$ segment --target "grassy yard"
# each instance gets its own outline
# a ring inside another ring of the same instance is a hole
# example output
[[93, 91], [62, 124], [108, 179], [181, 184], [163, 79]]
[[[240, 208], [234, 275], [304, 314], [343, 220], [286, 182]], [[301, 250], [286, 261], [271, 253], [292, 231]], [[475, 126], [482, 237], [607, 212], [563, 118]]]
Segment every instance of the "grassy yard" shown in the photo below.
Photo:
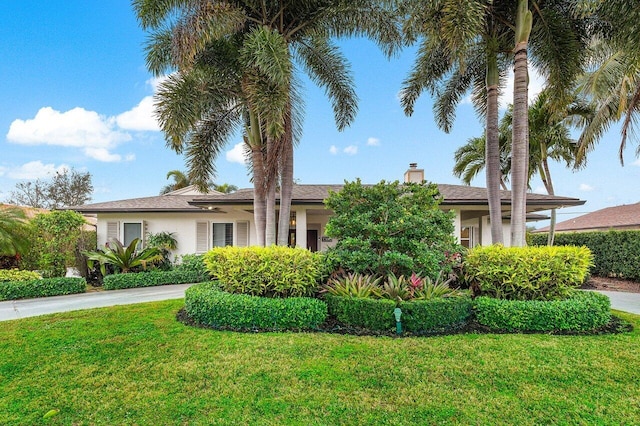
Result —
[[[623, 315], [637, 327], [631, 334], [593, 336], [509, 335], [463, 335], [403, 339], [291, 333], [246, 334], [191, 328], [176, 321], [174, 316], [184, 303], [180, 300], [83, 311], [0, 323], [0, 424], [111, 425], [174, 425], [245, 424], [267, 425], [460, 424], [637, 424], [640, 420], [640, 316]], [[44, 420], [43, 415], [53, 408], [60, 414]]]

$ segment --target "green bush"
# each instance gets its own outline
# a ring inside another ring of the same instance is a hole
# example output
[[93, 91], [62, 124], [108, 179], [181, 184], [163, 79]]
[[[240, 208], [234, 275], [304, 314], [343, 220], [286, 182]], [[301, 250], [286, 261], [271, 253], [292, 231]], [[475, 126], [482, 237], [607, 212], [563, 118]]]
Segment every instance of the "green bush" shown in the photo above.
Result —
[[326, 235], [339, 239], [336, 246], [330, 249], [323, 262], [334, 272], [341, 268], [348, 272], [385, 276], [391, 274], [408, 276], [415, 272], [424, 277], [436, 278], [439, 271], [444, 268], [447, 275], [452, 269], [448, 253], [460, 252], [461, 247], [455, 244], [453, 218], [451, 213], [440, 210], [441, 197], [435, 184], [418, 183], [381, 182], [372, 186], [363, 185], [359, 180], [355, 182], [346, 182], [341, 192], [331, 192], [324, 204], [334, 212], [326, 227]]
[[86, 282], [84, 278], [67, 278], [61, 277], [59, 278], [49, 278], [26, 281], [18, 281], [0, 282], [0, 300], [9, 300], [53, 296], [80, 293], [86, 292]]
[[388, 299], [376, 299], [362, 298], [342, 297], [330, 294], [326, 294], [325, 299], [327, 303], [329, 313], [342, 323], [375, 331], [387, 331], [395, 329], [395, 318], [393, 312], [396, 307], [396, 302]]
[[476, 247], [469, 251], [465, 259], [465, 272], [478, 295], [511, 300], [556, 300], [565, 298], [570, 295], [572, 290], [582, 284], [587, 276], [592, 257], [588, 247], [507, 247], [497, 246]]
[[37, 280], [43, 278], [37, 272], [31, 271], [27, 271], [15, 269], [10, 269], [8, 270], [0, 270], [0, 282], [15, 281], [26, 281]]
[[180, 257], [180, 262], [174, 266], [174, 271], [193, 272], [198, 273], [201, 277], [200, 281], [204, 282], [210, 280], [210, 276], [207, 270], [204, 262], [203, 255], [193, 254], [186, 254]]
[[228, 328], [238, 330], [279, 330], [302, 329], [316, 329], [326, 320], [327, 312], [327, 305], [321, 300], [303, 297], [279, 298], [268, 298], [239, 294], [233, 294], [219, 289], [217, 283], [201, 283], [186, 289], [185, 300], [185, 309], [189, 316], [198, 323], [217, 328]]
[[[636, 281], [640, 281], [640, 231], [609, 231], [603, 232], [556, 233], [554, 244], [558, 246], [587, 246], [593, 254], [593, 265], [590, 271], [591, 275], [606, 277], [617, 277]], [[528, 239], [530, 245], [545, 245], [547, 240], [547, 234], [529, 234]]]
[[459, 328], [465, 325], [471, 316], [472, 312], [472, 303], [470, 297], [444, 297], [427, 300], [419, 300], [402, 302], [400, 306], [402, 311], [401, 322], [405, 330], [417, 333], [427, 333], [443, 331]]
[[103, 286], [105, 290], [110, 290], [132, 288], [155, 286], [164, 285], [202, 282], [202, 278], [200, 274], [196, 272], [184, 271], [150, 271], [148, 272], [118, 274], [108, 275], [104, 277]]
[[503, 300], [486, 297], [479, 297], [474, 300], [475, 315], [478, 323], [497, 331], [537, 331], [541, 332], [556, 331], [589, 331], [606, 325], [610, 320], [610, 300], [605, 296], [596, 292], [576, 291], [569, 299], [555, 301], [521, 301]]
[[259, 247], [221, 247], [212, 249], [204, 255], [204, 262], [212, 277], [217, 278], [223, 290], [232, 293], [272, 297], [308, 296], [313, 294], [317, 288], [321, 272], [320, 255], [301, 248], [292, 248], [279, 246]]

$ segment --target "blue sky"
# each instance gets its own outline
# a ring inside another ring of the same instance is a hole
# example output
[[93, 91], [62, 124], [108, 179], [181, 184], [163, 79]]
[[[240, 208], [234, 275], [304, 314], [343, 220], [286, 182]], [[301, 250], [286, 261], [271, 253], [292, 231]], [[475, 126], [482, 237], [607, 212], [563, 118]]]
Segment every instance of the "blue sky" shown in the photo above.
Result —
[[[183, 158], [167, 148], [152, 115], [152, 98], [157, 80], [146, 70], [143, 46], [146, 35], [139, 27], [128, 1], [46, 1], [0, 1], [0, 77], [0, 200], [4, 199], [18, 182], [46, 177], [65, 166], [92, 173], [95, 190], [93, 202], [154, 195], [167, 183], [166, 174], [171, 169], [185, 169]], [[454, 151], [469, 138], [482, 134], [482, 125], [469, 103], [462, 103], [457, 110], [457, 118], [450, 135], [440, 131], [434, 123], [430, 96], [425, 93], [418, 102], [413, 117], [405, 117], [396, 95], [411, 66], [415, 51], [411, 47], [389, 61], [368, 41], [359, 39], [340, 41], [344, 54], [350, 60], [360, 102], [358, 115], [352, 125], [341, 133], [336, 130], [330, 104], [323, 91], [304, 79], [305, 117], [303, 135], [295, 156], [295, 177], [301, 183], [340, 183], [360, 177], [365, 183], [401, 179], [410, 162], [417, 162], [425, 171], [426, 179], [439, 183], [460, 183], [451, 173]], [[618, 160], [619, 131], [617, 127], [607, 133], [589, 159], [587, 169], [575, 173], [553, 163], [552, 172], [557, 194], [587, 200], [586, 206], [561, 211], [559, 220], [610, 206], [640, 202], [640, 162], [634, 156], [635, 144], [626, 151], [626, 165], [621, 167]], [[217, 160], [217, 182], [250, 187], [247, 171], [233, 147], [241, 141], [239, 135], [228, 144], [228, 151]], [[536, 180], [531, 185], [534, 191], [543, 192], [541, 183]], [[534, 93], [541, 85], [534, 79], [531, 88]], [[484, 187], [484, 175], [473, 183]]]

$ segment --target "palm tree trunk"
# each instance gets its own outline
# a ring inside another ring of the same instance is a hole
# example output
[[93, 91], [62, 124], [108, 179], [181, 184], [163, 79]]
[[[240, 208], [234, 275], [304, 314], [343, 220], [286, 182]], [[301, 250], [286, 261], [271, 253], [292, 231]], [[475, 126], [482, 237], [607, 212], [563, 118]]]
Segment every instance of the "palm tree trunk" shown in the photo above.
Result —
[[253, 178], [254, 188], [254, 198], [253, 202], [254, 212], [254, 218], [256, 234], [256, 242], [258, 246], [265, 246], [266, 214], [265, 174], [263, 162], [263, 155], [262, 150], [258, 147], [252, 147]]
[[[276, 199], [277, 173], [268, 170], [265, 171], [266, 177], [266, 215], [265, 238], [265, 246], [270, 246], [276, 244], [276, 208], [275, 210]], [[274, 148], [274, 142], [271, 137], [267, 136], [267, 158], [269, 158], [269, 150]]]
[[278, 230], [277, 244], [284, 246], [288, 245], [289, 239], [289, 230], [293, 183], [294, 167], [293, 144], [293, 133], [291, 112], [291, 102], [288, 102], [285, 118], [285, 131], [283, 137], [285, 139], [282, 154], [280, 161], [281, 166], [280, 181], [280, 212]]
[[[544, 143], [540, 145], [542, 150], [541, 163], [541, 168], [540, 175], [548, 194], [552, 196], [556, 194], [555, 193], [550, 173], [548, 162], [548, 158], [546, 154], [547, 150], [547, 146]], [[547, 245], [553, 247], [555, 234], [556, 217], [556, 208], [551, 209], [550, 216], [550, 224]]]
[[502, 180], [502, 176], [500, 168], [500, 155], [498, 121], [498, 98], [499, 76], [497, 61], [497, 55], [493, 52], [488, 52], [486, 75], [487, 99], [486, 130], [486, 142], [485, 157], [487, 195], [488, 199], [491, 228], [491, 232], [492, 244], [503, 244], [503, 236], [501, 202], [501, 195], [500, 188]]
[[516, 21], [516, 38], [514, 68], [514, 84], [512, 158], [511, 213], [511, 245], [518, 247], [526, 245], [526, 195], [528, 180], [528, 145], [528, 63], [527, 52], [528, 38], [531, 31], [532, 19], [531, 13], [528, 9], [528, 0], [519, 0]]

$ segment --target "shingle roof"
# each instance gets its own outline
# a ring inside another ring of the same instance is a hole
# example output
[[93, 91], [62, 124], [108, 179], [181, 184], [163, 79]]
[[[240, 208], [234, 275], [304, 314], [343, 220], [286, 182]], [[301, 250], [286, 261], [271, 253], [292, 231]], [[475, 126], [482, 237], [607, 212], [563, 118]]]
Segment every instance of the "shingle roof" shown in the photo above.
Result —
[[[564, 232], [594, 230], [623, 229], [629, 229], [640, 228], [640, 202], [635, 204], [610, 207], [599, 210], [556, 224], [555, 232]], [[550, 227], [544, 227], [534, 232], [548, 232]]]
[[[228, 205], [250, 205], [253, 201], [253, 189], [245, 188], [229, 194], [185, 195], [177, 195], [167, 194], [160, 196], [138, 198], [70, 207], [71, 209], [86, 213], [109, 212], [140, 212], [144, 211], [167, 212], [198, 212], [205, 206]], [[438, 184], [439, 190], [443, 197], [442, 206], [467, 205], [487, 205], [486, 188], [446, 184]], [[329, 191], [340, 191], [344, 185], [293, 185], [292, 204], [296, 205], [313, 204], [322, 204], [324, 199], [328, 197]], [[527, 198], [528, 211], [543, 210], [554, 207], [582, 205], [585, 201], [575, 198], [543, 195], [530, 193]], [[501, 191], [502, 205], [510, 205], [510, 191]]]

